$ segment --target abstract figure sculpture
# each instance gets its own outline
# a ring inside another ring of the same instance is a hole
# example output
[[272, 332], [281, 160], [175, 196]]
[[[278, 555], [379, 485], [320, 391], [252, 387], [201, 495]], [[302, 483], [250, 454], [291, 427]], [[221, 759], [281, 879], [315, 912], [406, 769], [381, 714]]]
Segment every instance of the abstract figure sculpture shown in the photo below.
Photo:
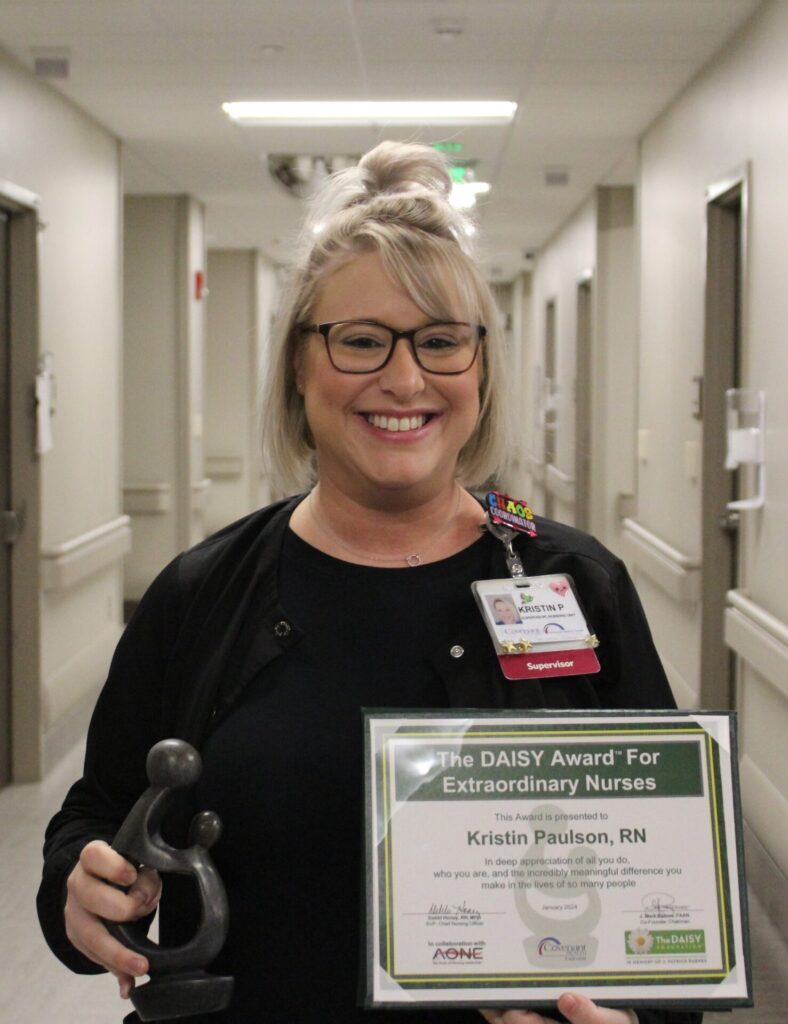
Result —
[[225, 941], [229, 920], [227, 899], [222, 882], [207, 851], [221, 835], [221, 821], [214, 812], [203, 811], [195, 815], [190, 825], [187, 848], [178, 849], [166, 844], [160, 833], [161, 823], [177, 789], [191, 787], [198, 779], [202, 769], [201, 757], [194, 748], [180, 739], [166, 739], [153, 746], [147, 757], [146, 768], [150, 786], [135, 804], [115, 837], [112, 847], [137, 867], [144, 865], [164, 873], [189, 874], [195, 879], [201, 907], [200, 925], [192, 939], [181, 946], [165, 948], [140, 935], [131, 923], [105, 922], [110, 933], [127, 947], [147, 957], [150, 967], [150, 982], [132, 992], [132, 1001], [141, 1022], [164, 1020], [217, 1011], [226, 1007], [232, 995], [233, 977], [210, 975], [203, 969], [217, 957]]

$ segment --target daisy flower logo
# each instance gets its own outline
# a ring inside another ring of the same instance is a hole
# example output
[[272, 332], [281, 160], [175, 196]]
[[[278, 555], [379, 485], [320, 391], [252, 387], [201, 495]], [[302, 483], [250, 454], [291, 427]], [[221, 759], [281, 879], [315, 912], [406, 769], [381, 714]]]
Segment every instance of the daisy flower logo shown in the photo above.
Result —
[[637, 929], [629, 932], [627, 942], [629, 948], [633, 953], [640, 954], [645, 954], [650, 952], [653, 944], [653, 938], [650, 932], [645, 929]]

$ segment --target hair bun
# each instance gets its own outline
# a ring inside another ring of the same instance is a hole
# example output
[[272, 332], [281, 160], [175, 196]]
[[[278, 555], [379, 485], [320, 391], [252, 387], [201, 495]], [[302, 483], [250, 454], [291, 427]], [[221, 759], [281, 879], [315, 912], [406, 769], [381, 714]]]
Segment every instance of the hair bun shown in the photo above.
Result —
[[367, 191], [371, 195], [424, 190], [437, 193], [447, 201], [453, 186], [445, 158], [437, 151], [425, 145], [384, 141], [363, 156], [359, 164]]
[[337, 245], [363, 233], [369, 224], [400, 226], [403, 230], [414, 229], [452, 241], [471, 257], [473, 248], [474, 220], [467, 212], [457, 209], [450, 201], [453, 184], [448, 163], [443, 154], [423, 144], [384, 141], [362, 157], [359, 164], [339, 171], [327, 178], [312, 200], [301, 238], [300, 250], [322, 259], [314, 243], [318, 239], [325, 255]]

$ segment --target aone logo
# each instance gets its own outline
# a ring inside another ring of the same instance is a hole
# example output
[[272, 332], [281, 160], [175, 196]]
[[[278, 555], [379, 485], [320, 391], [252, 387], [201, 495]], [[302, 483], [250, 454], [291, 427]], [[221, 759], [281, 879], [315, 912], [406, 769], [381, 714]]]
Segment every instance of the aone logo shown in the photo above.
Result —
[[545, 937], [538, 943], [537, 951], [540, 956], [559, 955], [562, 953], [562, 946], [560, 940], [554, 937]]
[[433, 962], [438, 961], [474, 961], [478, 962], [483, 960], [483, 946], [449, 946], [447, 947], [439, 946], [436, 950], [433, 956]]

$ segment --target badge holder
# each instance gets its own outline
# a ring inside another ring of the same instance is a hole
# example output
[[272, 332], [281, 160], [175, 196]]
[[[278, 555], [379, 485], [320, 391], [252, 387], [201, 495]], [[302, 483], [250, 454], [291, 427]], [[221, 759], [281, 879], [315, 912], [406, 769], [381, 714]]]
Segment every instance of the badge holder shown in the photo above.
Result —
[[515, 500], [492, 491], [487, 497], [487, 530], [503, 543], [509, 578], [477, 581], [472, 584], [473, 593], [492, 639], [504, 677], [511, 680], [593, 674], [601, 670], [595, 649], [600, 643], [590, 629], [570, 576], [563, 574], [527, 576], [523, 561], [514, 548], [514, 540], [519, 532], [534, 537], [536, 533], [532, 512], [525, 502]]

